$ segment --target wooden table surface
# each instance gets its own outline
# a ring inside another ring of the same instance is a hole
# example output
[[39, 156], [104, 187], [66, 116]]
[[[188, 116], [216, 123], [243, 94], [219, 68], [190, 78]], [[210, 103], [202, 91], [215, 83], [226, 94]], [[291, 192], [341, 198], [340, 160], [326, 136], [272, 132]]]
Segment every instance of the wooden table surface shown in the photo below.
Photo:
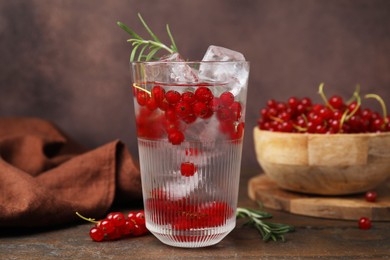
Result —
[[[188, 249], [176, 248], [164, 245], [151, 235], [135, 238], [122, 239], [118, 241], [97, 243], [90, 240], [88, 234], [91, 224], [87, 223], [54, 230], [40, 230], [33, 232], [14, 231], [0, 232], [0, 259], [76, 259], [80, 260], [87, 259], [390, 259], [390, 222], [374, 222], [371, 230], [359, 230], [355, 221], [333, 220], [301, 216], [283, 212], [265, 209], [274, 215], [272, 221], [295, 225], [296, 231], [286, 235], [286, 242], [263, 242], [255, 229], [250, 228], [239, 225], [220, 243], [211, 247], [196, 249]], [[247, 192], [248, 179], [259, 173], [260, 169], [242, 171], [240, 186], [239, 206], [256, 208], [257, 204], [249, 199]], [[124, 213], [130, 209], [123, 209]]]

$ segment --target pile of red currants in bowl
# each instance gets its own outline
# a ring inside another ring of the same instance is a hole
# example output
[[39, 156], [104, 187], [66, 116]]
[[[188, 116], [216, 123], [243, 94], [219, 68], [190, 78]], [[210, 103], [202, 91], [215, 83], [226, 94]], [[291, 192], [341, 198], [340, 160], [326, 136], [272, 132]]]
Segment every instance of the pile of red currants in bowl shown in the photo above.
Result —
[[364, 96], [364, 99], [374, 98], [379, 102], [382, 108], [382, 114], [369, 108], [362, 107], [362, 100], [358, 88], [347, 102], [340, 96], [334, 95], [329, 98], [326, 97], [323, 90], [324, 84], [319, 85], [319, 93], [325, 104], [314, 104], [310, 98], [306, 97], [300, 99], [296, 97], [291, 97], [285, 102], [279, 102], [272, 99], [268, 100], [266, 107], [260, 110], [260, 117], [258, 121], [258, 127], [262, 130], [293, 133], [312, 133], [323, 134], [327, 133], [331, 134], [342, 133], [365, 133], [390, 132], [390, 117], [387, 113], [385, 104], [381, 97], [375, 94], [368, 94]]

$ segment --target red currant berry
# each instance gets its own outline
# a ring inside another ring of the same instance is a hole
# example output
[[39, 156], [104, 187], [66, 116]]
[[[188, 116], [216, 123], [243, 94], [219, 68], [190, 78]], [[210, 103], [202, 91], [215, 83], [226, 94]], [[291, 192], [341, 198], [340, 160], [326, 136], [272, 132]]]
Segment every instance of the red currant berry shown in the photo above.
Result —
[[190, 92], [186, 91], [188, 92], [184, 92], [181, 97], [182, 101], [187, 103], [190, 104], [194, 103], [196, 100], [194, 93]]
[[140, 236], [146, 234], [148, 231], [145, 225], [137, 225], [136, 223], [133, 233], [134, 236]]
[[273, 99], [271, 99], [267, 101], [267, 107], [270, 108], [276, 108], [277, 106], [277, 102]]
[[90, 230], [89, 234], [91, 238], [92, 239], [97, 242], [103, 241], [105, 236], [104, 237], [104, 233], [100, 228], [94, 227], [93, 226]]
[[151, 95], [154, 99], [158, 105], [164, 100], [165, 94], [165, 90], [160, 86], [154, 86], [151, 91]]
[[125, 223], [125, 217], [123, 213], [119, 212], [112, 212], [107, 215], [106, 219], [111, 221], [114, 226], [117, 227], [123, 226]]
[[179, 102], [175, 107], [176, 113], [179, 117], [183, 118], [191, 114], [191, 108], [189, 104], [185, 102]]
[[146, 107], [151, 111], [153, 111], [158, 108], [158, 105], [153, 97], [151, 98], [147, 101]]
[[190, 124], [194, 122], [194, 120], [195, 122], [197, 118], [195, 114], [191, 114], [181, 119], [185, 122], [185, 123]]
[[135, 228], [135, 223], [132, 221], [128, 219], [129, 220], [125, 220], [125, 224], [121, 227], [121, 231], [123, 235], [129, 235], [133, 233]]
[[165, 95], [165, 97], [169, 103], [173, 105], [179, 102], [181, 98], [181, 94], [179, 92], [172, 90], [168, 91]]
[[141, 106], [145, 106], [150, 98], [150, 96], [147, 92], [140, 90], [138, 90], [137, 93], [136, 99], [138, 104]]
[[166, 111], [170, 106], [170, 105], [166, 99], [164, 98], [163, 100], [158, 103], [158, 106], [162, 111]]
[[242, 107], [240, 103], [240, 102], [235, 101], [237, 102], [234, 102], [230, 107], [230, 108], [232, 112], [232, 116], [233, 120], [239, 121], [242, 115]]
[[175, 121], [177, 118], [176, 112], [175, 108], [171, 107], [169, 107], [165, 112], [165, 118], [170, 121]]
[[189, 177], [194, 175], [196, 171], [196, 168], [194, 164], [190, 162], [183, 162], [181, 165], [181, 175], [184, 176]]
[[301, 101], [300, 103], [306, 108], [308, 108], [312, 106], [312, 102], [310, 98], [306, 97], [304, 97]]
[[197, 101], [199, 102], [195, 102], [192, 106], [193, 113], [198, 117], [203, 118], [208, 115], [208, 113], [209, 109], [207, 105], [203, 102]]
[[360, 229], [362, 229], [366, 230], [371, 228], [372, 226], [371, 220], [369, 218], [365, 217], [361, 217], [358, 222], [358, 225]]
[[135, 221], [137, 225], [145, 225], [145, 214], [143, 210], [141, 210], [135, 213]]
[[339, 95], [335, 95], [330, 98], [329, 99], [328, 101], [331, 106], [335, 109], [341, 109], [344, 104], [344, 102], [342, 98], [343, 97], [337, 96]]
[[207, 102], [211, 101], [214, 97], [210, 89], [206, 87], [200, 87], [196, 89], [195, 93], [195, 97], [198, 101], [202, 101], [207, 103]]
[[226, 108], [221, 108], [221, 109], [217, 111], [217, 118], [221, 121], [223, 121], [231, 119], [232, 115], [232, 111], [230, 109]]
[[169, 142], [173, 144], [173, 145], [177, 145], [181, 144], [184, 140], [184, 135], [181, 131], [174, 129], [172, 129], [168, 134], [168, 138]]
[[112, 222], [113, 221], [106, 219], [102, 219], [104, 220], [99, 221], [99, 223], [95, 226], [104, 232], [104, 234], [109, 234], [115, 231], [115, 227]]
[[232, 105], [234, 101], [234, 95], [230, 92], [227, 91], [227, 92], [222, 93], [220, 96], [220, 100], [222, 105], [226, 107], [228, 107]]
[[107, 239], [112, 240], [116, 240], [121, 238], [122, 236], [122, 229], [120, 228], [115, 228], [114, 231], [108, 234], [107, 235]]
[[299, 103], [299, 102], [298, 98], [294, 97], [290, 97], [288, 100], [288, 103], [289, 107], [294, 108], [292, 109], [296, 109]]
[[369, 191], [365, 193], [365, 197], [366, 201], [371, 202], [375, 202], [377, 198], [377, 193], [374, 191]]

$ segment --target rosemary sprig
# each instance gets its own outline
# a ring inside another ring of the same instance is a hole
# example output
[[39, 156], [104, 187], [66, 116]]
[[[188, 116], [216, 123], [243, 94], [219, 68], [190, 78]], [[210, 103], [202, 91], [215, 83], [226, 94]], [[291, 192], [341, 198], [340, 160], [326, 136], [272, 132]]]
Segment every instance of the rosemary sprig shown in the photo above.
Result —
[[285, 233], [295, 231], [294, 227], [289, 225], [278, 223], [274, 223], [263, 221], [263, 219], [267, 219], [272, 218], [271, 214], [266, 212], [252, 209], [242, 208], [238, 207], [236, 215], [237, 219], [241, 218], [245, 218], [249, 220], [243, 225], [249, 225], [253, 226], [258, 230], [262, 237], [264, 241], [268, 241], [271, 239], [274, 241], [279, 241], [277, 240], [285, 241], [284, 236]]
[[[144, 39], [123, 23], [118, 20], [117, 25], [125, 31], [130, 34], [131, 38], [126, 41], [131, 43], [133, 47], [130, 57], [130, 62], [133, 62], [136, 58], [137, 61], [149, 61], [155, 59], [157, 52], [163, 49], [169, 53], [174, 53], [179, 52], [171, 32], [168, 24], [166, 25], [166, 29], [169, 37], [171, 41], [171, 45], [169, 47], [161, 42], [157, 36], [153, 32], [144, 20], [140, 14], [137, 14], [142, 24], [151, 37], [153, 39], [149, 40]], [[136, 56], [138, 51], [137, 59]]]

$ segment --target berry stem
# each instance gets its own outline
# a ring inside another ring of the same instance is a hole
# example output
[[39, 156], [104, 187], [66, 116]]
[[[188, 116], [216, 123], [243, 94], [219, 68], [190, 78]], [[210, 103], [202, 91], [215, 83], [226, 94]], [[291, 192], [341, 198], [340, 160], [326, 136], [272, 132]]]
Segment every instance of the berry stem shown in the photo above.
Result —
[[77, 212], [76, 211], [76, 215], [82, 219], [92, 223], [97, 224], [100, 222], [98, 221], [97, 221], [93, 218], [89, 218], [85, 217], [79, 213]]
[[367, 98], [373, 98], [377, 100], [380, 104], [382, 108], [384, 124], [387, 123], [388, 119], [387, 118], [387, 111], [385, 103], [381, 97], [379, 95], [375, 94], [367, 94], [366, 93], [365, 98], [369, 99]]
[[361, 85], [357, 84], [354, 92], [353, 93], [353, 94], [350, 99], [345, 103], [349, 104], [351, 103], [357, 98], [355, 97], [360, 96], [360, 86]]
[[[347, 121], [357, 112], [361, 105], [361, 100], [360, 96], [356, 90], [354, 93], [354, 95], [357, 101], [357, 105], [355, 106], [353, 111], [351, 111], [351, 113], [347, 116], [346, 116], [345, 120]], [[346, 111], [348, 111], [347, 109]]]
[[139, 86], [135, 83], [134, 82], [132, 86], [135, 88], [145, 92], [148, 94], [150, 95], [148, 96], [151, 96], [151, 92]]
[[319, 90], [318, 92], [323, 100], [326, 106], [330, 108], [332, 111], [336, 111], [335, 110], [330, 104], [328, 101], [328, 100], [325, 94], [323, 89], [324, 87], [324, 83], [321, 83], [319, 86]]

